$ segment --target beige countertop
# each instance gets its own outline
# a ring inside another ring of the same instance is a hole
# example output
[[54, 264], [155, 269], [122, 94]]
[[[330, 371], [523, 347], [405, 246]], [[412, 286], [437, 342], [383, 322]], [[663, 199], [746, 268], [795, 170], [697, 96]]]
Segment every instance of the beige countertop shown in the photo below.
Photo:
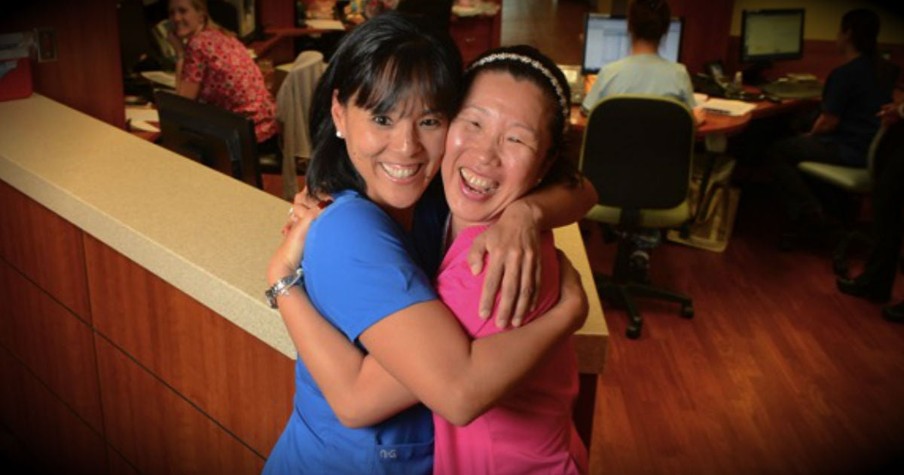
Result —
[[[1, 179], [292, 359], [297, 355], [278, 314], [266, 306], [263, 296], [267, 260], [281, 239], [280, 231], [289, 203], [35, 93], [27, 99], [0, 102], [0, 175]], [[557, 242], [582, 274], [590, 299], [590, 316], [576, 339], [582, 372], [596, 373], [602, 370], [608, 333], [576, 224], [556, 231]]]

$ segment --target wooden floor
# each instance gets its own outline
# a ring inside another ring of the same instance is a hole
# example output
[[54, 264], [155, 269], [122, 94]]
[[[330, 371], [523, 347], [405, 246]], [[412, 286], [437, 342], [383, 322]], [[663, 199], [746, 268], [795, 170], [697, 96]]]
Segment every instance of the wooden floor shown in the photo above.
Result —
[[[641, 302], [645, 325], [639, 341], [624, 337], [626, 322], [624, 312], [604, 305], [610, 332], [610, 349], [604, 375], [603, 408], [605, 435], [603, 460], [610, 474], [831, 474], [904, 473], [904, 327], [880, 320], [880, 307], [836, 292], [827, 250], [778, 251], [771, 196], [755, 184], [744, 188], [734, 234], [726, 251], [720, 254], [667, 243], [653, 252], [652, 281], [692, 295], [697, 316], [692, 320], [681, 319], [675, 306]], [[608, 273], [614, 252], [591, 223], [581, 223], [591, 231], [584, 236], [593, 270]], [[904, 282], [900, 278], [894, 295], [904, 299]]]
[[[697, 316], [692, 320], [681, 319], [673, 305], [640, 302], [646, 322], [639, 341], [625, 338], [626, 319], [623, 312], [606, 305], [605, 310], [611, 336], [603, 390], [604, 443], [603, 460], [609, 474], [831, 474], [904, 473], [904, 326], [882, 321], [879, 306], [840, 294], [835, 288], [827, 250], [778, 251], [776, 206], [767, 189], [753, 181], [744, 186], [733, 237], [725, 253], [715, 253], [672, 244], [663, 245], [653, 253], [652, 281], [692, 295]], [[532, 43], [561, 64], [580, 64], [583, 20], [587, 2], [579, 0], [504, 0], [503, 44]], [[607, 273], [612, 265], [614, 246], [604, 244], [595, 224], [582, 223], [592, 268]], [[904, 299], [904, 279], [899, 277], [894, 295]]]

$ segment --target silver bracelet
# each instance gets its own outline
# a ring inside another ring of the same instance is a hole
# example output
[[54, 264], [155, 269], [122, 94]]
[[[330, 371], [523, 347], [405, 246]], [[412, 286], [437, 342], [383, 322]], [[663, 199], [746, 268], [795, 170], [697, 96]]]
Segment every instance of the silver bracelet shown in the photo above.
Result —
[[282, 278], [275, 282], [270, 288], [265, 291], [265, 296], [270, 307], [274, 309], [278, 309], [277, 301], [277, 297], [286, 295], [293, 286], [300, 285], [303, 281], [304, 273], [302, 267], [299, 266], [293, 274]]

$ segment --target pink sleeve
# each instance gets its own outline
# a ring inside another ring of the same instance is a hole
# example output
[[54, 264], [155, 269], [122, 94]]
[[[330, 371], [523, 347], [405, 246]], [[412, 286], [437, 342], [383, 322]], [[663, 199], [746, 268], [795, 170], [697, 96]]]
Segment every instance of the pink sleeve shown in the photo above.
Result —
[[203, 51], [205, 49], [200, 38], [195, 37], [191, 39], [185, 47], [181, 80], [197, 83], [201, 83], [203, 79], [206, 63]]
[[[441, 299], [450, 309], [472, 338], [484, 337], [503, 331], [496, 326], [492, 317], [485, 320], [480, 318], [478, 312], [479, 301], [485, 276], [485, 271], [476, 276], [472, 275], [468, 266], [465, 252], [459, 252], [445, 261], [436, 280], [437, 291]], [[543, 314], [558, 301], [559, 291], [559, 265], [552, 232], [545, 232], [541, 237], [541, 261], [542, 271], [540, 291], [536, 308], [526, 316], [525, 323]], [[461, 249], [468, 249], [475, 235], [465, 243], [456, 242], [454, 247]]]

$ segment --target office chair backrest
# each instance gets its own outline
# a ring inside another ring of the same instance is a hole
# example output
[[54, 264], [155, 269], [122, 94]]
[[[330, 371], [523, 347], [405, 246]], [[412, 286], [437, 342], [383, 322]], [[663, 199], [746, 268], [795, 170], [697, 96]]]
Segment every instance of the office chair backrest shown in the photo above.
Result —
[[222, 172], [257, 188], [262, 188], [262, 183], [257, 154], [257, 145], [253, 121], [246, 117], [216, 106], [189, 99], [170, 92], [160, 90], [155, 93], [155, 101], [159, 114], [161, 134], [161, 145], [179, 154]]
[[625, 95], [606, 98], [595, 106], [589, 115], [584, 135], [580, 166], [583, 173], [596, 186], [600, 205], [634, 210], [647, 209], [668, 209], [677, 206], [687, 197], [694, 140], [694, 121], [690, 110], [680, 102], [659, 96]]

